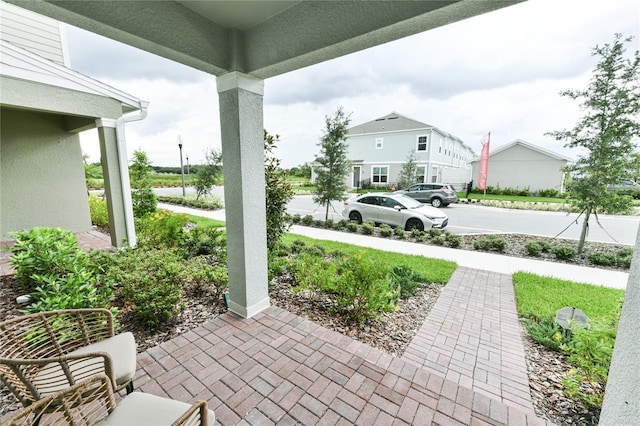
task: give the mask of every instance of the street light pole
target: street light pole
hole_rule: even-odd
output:
[[[185,185],[184,170],[183,164],[182,149],[183,143],[182,145],[181,140],[179,136],[179,142],[178,144],[180,152],[180,165],[181,169],[182,187],[182,192],[184,198],[186,195]]]

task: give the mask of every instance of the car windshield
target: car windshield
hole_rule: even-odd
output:
[[[414,199],[407,196],[401,195],[396,198],[396,200],[404,205],[405,207],[410,209],[419,207],[423,205],[422,203]]]

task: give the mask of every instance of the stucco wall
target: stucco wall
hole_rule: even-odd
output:
[[[81,149],[78,135],[68,133],[62,129],[63,121],[61,116],[3,108],[1,112],[0,153],[0,239],[7,239],[9,232],[41,226],[65,228],[75,232],[91,230],[91,226]]]

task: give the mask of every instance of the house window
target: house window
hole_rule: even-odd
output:
[[[375,141],[375,148],[378,149],[382,149],[383,147],[383,138],[376,138]]]
[[[416,169],[416,181],[422,183],[426,182],[425,181],[426,173],[426,167],[422,166],[418,166]]]
[[[373,167],[372,168],[372,182],[375,183],[387,183],[388,181],[388,166],[375,166]]]
[[[426,151],[428,150],[428,146],[429,138],[426,134],[425,136],[418,136],[417,139],[417,151]]]
[[[442,153],[442,140],[440,140],[439,143],[439,151],[437,152]]]

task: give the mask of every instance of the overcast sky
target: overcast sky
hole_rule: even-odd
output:
[[[627,50],[639,50],[640,22],[640,0],[531,0],[520,4],[266,80],[264,102],[264,126],[270,133],[282,136],[276,153],[287,168],[312,161],[319,152],[317,144],[322,132],[325,115],[330,115],[341,105],[351,116],[351,125],[357,125],[383,116],[393,111],[434,126],[457,136],[479,153],[482,136],[491,131],[491,150],[518,138],[572,158],[579,153],[564,148],[562,143],[543,135],[547,132],[573,127],[580,115],[577,102],[558,96],[561,90],[585,88],[598,58],[590,56],[593,46],[613,42],[615,32],[636,37]],[[154,166],[179,166],[178,138],[182,138],[184,154],[192,165],[201,162],[208,147],[220,149],[219,111],[215,77],[145,52],[73,27],[66,26],[72,68],[150,103],[148,116],[144,121],[127,124],[126,135],[130,159],[135,149],[145,150]],[[100,159],[96,132],[82,134],[83,149],[92,162]]]

